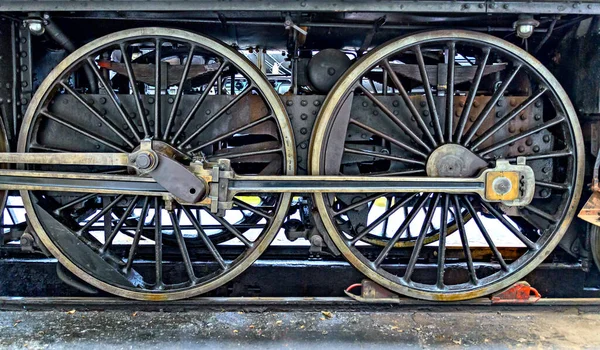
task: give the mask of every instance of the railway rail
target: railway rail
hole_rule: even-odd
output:
[[[515,1],[319,1],[236,1],[226,2],[198,1],[73,1],[59,6],[55,1],[0,1],[0,46],[7,54],[0,57],[0,201],[4,206],[1,256],[18,259],[22,251],[58,259],[58,276],[81,290],[95,290],[142,301],[171,301],[203,295],[224,288],[268,254],[294,264],[276,245],[293,246],[294,258],[347,261],[366,278],[395,293],[417,299],[454,302],[488,296],[515,285],[542,264],[565,264],[581,271],[589,288],[597,288],[600,256],[599,234],[600,56],[596,49],[600,38],[600,2]],[[17,218],[13,202],[23,206]]]

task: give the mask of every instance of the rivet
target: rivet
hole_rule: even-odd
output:
[[[534,118],[537,122],[538,121],[541,119],[541,115],[537,114],[535,116],[534,114]]]
[[[518,149],[519,152],[522,153],[526,150],[525,149],[524,146],[519,146]]]
[[[399,111],[398,110],[394,110],[393,113],[395,115],[399,115]]]
[[[460,101],[459,104],[460,107],[464,107],[465,105],[464,101]]]
[[[527,118],[526,114],[521,114],[520,117],[521,120],[526,120]]]
[[[539,192],[540,194],[540,196],[545,197],[549,196],[550,194],[548,190],[547,189],[543,189]]]
[[[97,127],[102,127],[102,123],[97,123]]]
[[[205,113],[206,115],[210,115],[211,114],[211,110],[206,110]]]
[[[497,118],[501,118],[502,117],[501,112],[496,112],[496,116]]]
[[[318,107],[319,105],[320,107],[321,102],[319,100],[315,100],[313,103],[313,105]]]
[[[480,103],[476,100],[473,102],[473,106],[477,108],[478,106],[479,108]]]
[[[291,100],[287,100],[286,103],[287,106],[292,106],[293,105],[293,101]]]
[[[151,98],[148,98],[148,102],[149,104],[153,104],[155,101],[153,97],[149,97]]]
[[[176,114],[177,116],[181,116],[182,115],[182,111],[181,110],[177,110]]]
[[[533,147],[533,151],[536,153],[540,151],[540,147],[536,145],[536,146]]]
[[[108,101],[107,100],[105,97],[101,97],[100,99],[100,103],[103,104],[104,104]]]
[[[306,142],[304,142],[300,144],[300,146],[302,149],[306,149],[307,147],[307,146]]]
[[[526,145],[529,146],[530,146],[534,143],[533,142],[531,139],[527,139],[526,141]]]
[[[426,107],[426,103],[423,99],[421,102],[420,100],[420,106],[422,107]],[[393,105],[397,107],[399,104],[399,102],[397,101],[395,101],[394,100]]]
[[[378,115],[378,111],[376,110],[374,110],[373,113],[373,115],[377,116]]]
[[[542,101],[536,101],[535,103],[535,107],[539,107],[538,108],[542,106]]]
[[[367,138],[367,134],[363,134],[365,133],[361,134],[361,138],[366,139]]]
[[[301,128],[300,131],[300,133],[304,135],[305,133],[306,135],[308,131],[307,128]]]
[[[301,103],[302,106],[307,106],[308,102],[306,100],[302,100]]]
[[[510,126],[508,130],[509,130],[510,133],[514,133],[515,131],[515,127],[514,126]]]
[[[510,99],[510,105],[514,107],[515,105],[516,107],[516,100],[512,99]]]
[[[169,97],[167,101],[169,104],[173,104],[174,102],[174,98],[170,97]]]
[[[423,110],[422,114],[424,115],[422,116],[429,116],[430,112],[427,110]]]
[[[301,113],[301,118],[302,120],[306,120],[308,117],[308,115],[303,113],[302,115]]]
[[[100,149],[100,145],[98,144],[96,144],[95,147],[96,149]]]
[[[543,141],[547,143],[550,142],[550,136],[548,135],[544,135],[543,137]]]
[[[504,101],[502,100],[498,100],[497,102],[497,106],[500,107],[502,107],[504,105]]]
[[[227,110],[226,113],[228,115],[232,114],[231,113],[231,110]]]
[[[368,107],[368,103],[365,101],[363,101],[362,104],[363,107]]]

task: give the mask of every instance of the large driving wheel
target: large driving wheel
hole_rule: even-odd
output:
[[[150,138],[183,162],[213,162],[219,159],[230,159],[232,168],[239,174],[284,175],[294,173],[295,161],[292,132],[283,105],[267,80],[247,59],[222,42],[184,31],[164,28],[142,28],[118,32],[95,40],[70,55],[51,72],[38,89],[25,116],[18,146],[18,152],[87,152],[130,153],[138,149],[142,140]],[[233,199],[233,208],[217,215],[204,206],[183,205],[157,197],[78,193],[55,191],[21,191],[30,223],[42,242],[59,261],[78,277],[101,289],[124,297],[147,300],[171,300],[189,297],[215,289],[237,276],[258,258],[279,230],[291,198],[289,194],[247,194]],[[127,174],[126,167],[45,165],[30,169],[96,173]]]
[[[325,175],[472,177],[493,166],[498,160],[523,161],[535,172],[535,196],[529,205],[514,207],[486,201],[479,197],[466,194],[423,193],[397,194],[318,194],[314,198],[323,223],[336,246],[350,262],[368,277],[391,290],[413,297],[432,300],[461,300],[488,294],[510,285],[523,277],[545,259],[556,246],[572,219],[579,199],[583,175],[583,142],[576,114],[567,96],[554,77],[532,56],[516,46],[489,35],[463,31],[435,31],[411,35],[389,42],[371,51],[352,66],[339,81],[327,97],[316,125],[311,146],[311,173]],[[450,225],[457,224],[458,234],[448,237]],[[439,242],[428,245],[428,241],[439,232]],[[427,265],[437,272],[431,274],[423,273]],[[412,247],[404,247],[397,242],[414,242]],[[373,236],[386,244],[373,244]],[[450,238],[455,238],[455,247],[450,244]]]

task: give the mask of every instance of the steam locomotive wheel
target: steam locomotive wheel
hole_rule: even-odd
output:
[[[314,199],[323,223],[336,246],[350,262],[369,278],[389,289],[413,297],[431,300],[462,300],[488,294],[506,287],[523,277],[545,259],[556,246],[572,219],[579,199],[583,176],[583,141],[576,114],[567,96],[554,77],[533,57],[522,49],[492,36],[464,31],[434,31],[407,36],[387,43],[373,50],[356,62],[337,83],[326,99],[316,124],[311,146],[311,172],[315,175],[401,176],[405,175],[471,177],[501,160],[525,162],[535,173],[535,194],[531,204],[519,207],[512,207],[465,194],[424,193],[394,194],[317,194]],[[426,275],[420,267],[432,263],[437,273]],[[372,244],[363,238],[377,236],[386,245]],[[454,221],[459,233],[448,238],[449,229]],[[439,242],[427,245],[428,239],[439,232]],[[414,241],[413,247],[400,248],[396,243]]]
[[[18,145],[18,152],[82,152],[129,153],[138,148],[142,140],[149,138],[169,149],[183,162],[230,159],[232,168],[239,174],[282,175],[293,174],[295,167],[293,136],[284,107],[270,84],[251,62],[225,44],[207,37],[179,30],[160,28],[141,28],[114,33],[93,41],[71,54],[48,75],[33,98],[24,119]],[[234,278],[254,262],[267,247],[280,228],[291,199],[291,194],[247,194],[234,198],[233,208],[216,215],[204,206],[183,205],[157,197],[77,193],[56,191],[22,191],[21,195],[31,224],[44,245],[66,268],[85,281],[105,291],[125,297],[143,300],[170,300],[186,298],[213,290]],[[29,169],[120,174],[128,174],[126,167],[41,165]]]

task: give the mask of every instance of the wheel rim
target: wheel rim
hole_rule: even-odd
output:
[[[409,208],[429,208],[433,213],[429,219],[423,210],[415,209],[414,218],[399,216],[398,228],[416,223],[417,232],[422,236],[423,223],[430,219],[441,224],[459,209],[472,215],[469,228],[459,229],[462,256],[445,258],[446,229],[442,229],[436,253],[436,276],[419,276],[415,271],[426,256],[424,242],[417,241],[417,249],[404,250],[388,248],[387,253],[395,252],[405,259],[406,265],[393,264],[394,260],[385,255],[386,249],[359,248],[355,245],[357,232],[345,232],[340,223],[348,218],[336,218],[335,207],[349,206],[352,202],[340,196],[315,195],[315,200],[321,218],[334,243],[351,263],[367,276],[382,285],[402,294],[429,300],[462,300],[484,295],[508,286],[523,277],[545,259],[558,243],[573,217],[581,190],[583,173],[583,142],[575,112],[566,94],[552,75],[534,58],[520,48],[488,35],[463,31],[436,31],[412,35],[386,43],[367,54],[345,73],[328,96],[316,124],[311,147],[311,174],[348,173],[343,166],[353,162],[347,158],[345,148],[368,145],[376,136],[397,147],[388,149],[404,152],[389,152],[384,155],[426,162],[432,151],[443,144],[464,143],[486,157],[486,161],[505,158],[514,161],[517,155],[529,156],[528,163],[536,171],[536,199],[525,209],[516,209],[529,221],[508,215],[495,204],[481,204],[476,197],[418,194],[410,199],[399,195],[395,203],[405,201]],[[493,259],[489,263],[495,267],[486,271],[478,262],[468,258],[470,231],[489,230],[483,212],[501,226],[507,223],[508,235],[529,241],[523,253],[502,264],[492,248],[498,243],[485,241]],[[497,64],[508,63],[498,75],[505,84],[492,85],[490,100],[500,90],[498,96],[508,104],[508,96],[519,96],[518,103],[499,116],[489,115],[482,120],[495,121],[487,126],[484,122],[470,135],[471,127],[477,124],[487,103],[482,103],[478,111],[468,100],[477,75],[476,66],[485,57],[488,47],[491,53],[486,60],[501,60]],[[450,104],[444,99],[429,98],[423,73],[435,50],[442,52],[448,72],[455,72],[455,81],[448,81],[446,93],[452,96],[463,94],[464,110],[471,106],[471,113],[459,111],[456,96]],[[403,129],[395,122],[391,121],[383,134],[372,122],[376,117],[361,119],[357,111],[361,101],[376,104],[369,94],[381,100],[390,99],[387,113],[377,105],[381,118],[392,119],[395,115],[406,123],[416,138],[407,132],[399,136]],[[530,118],[534,127],[508,131],[520,117],[520,112],[509,119],[510,112],[528,103],[527,108],[533,108],[533,102],[543,100],[543,116]],[[552,149],[538,148],[519,149],[520,141],[526,146],[527,138],[515,139],[539,125],[553,124],[560,115],[565,118],[552,127],[540,128],[539,137],[551,136]],[[402,110],[402,91],[393,82],[388,85],[388,97],[383,96],[383,80],[393,81],[392,71],[401,77],[399,84],[407,91],[408,97],[422,101],[415,116],[404,101],[404,113],[393,113],[393,109]],[[553,154],[543,160],[553,166],[550,180],[539,180],[536,162],[545,154]],[[375,173],[380,176],[393,173],[419,174],[413,168],[400,166]],[[457,71],[465,71],[464,66],[472,67],[472,80],[456,83]],[[349,135],[355,136],[357,127],[368,136],[360,142],[348,143]],[[394,68],[402,64],[413,64],[413,77],[408,79],[401,72],[404,67]],[[496,133],[503,132],[508,136],[489,137],[485,132],[506,121]],[[502,145],[510,136],[515,143],[516,154],[508,154],[509,145]],[[542,205],[543,200],[554,203],[556,212],[545,212],[549,205]],[[449,285],[450,273],[463,273]],[[534,88],[523,89],[525,76]],[[533,98],[544,86],[547,90],[537,99]],[[419,62],[417,45],[425,59]],[[414,91],[404,85],[412,79]],[[442,122],[435,126],[435,111]],[[475,91],[483,90],[483,77]],[[567,168],[562,175],[556,173],[561,166]],[[450,124],[444,119],[449,114],[453,117]],[[547,224],[543,230],[536,228],[543,223]],[[393,104],[392,99],[400,101],[400,106]],[[438,107],[434,112],[430,99]],[[336,135],[342,142],[332,142]],[[520,64],[520,68],[512,75],[513,69]],[[425,176],[424,165],[419,173]],[[398,234],[397,230],[392,232],[392,238]],[[554,183],[561,178],[562,184]],[[425,225],[425,234],[430,229]],[[429,131],[424,133],[422,125]]]
[[[137,146],[137,138],[150,137],[179,148],[190,157],[200,157],[209,161],[219,158],[230,158],[235,170],[242,173],[294,174],[295,164],[292,132],[283,105],[264,76],[244,57],[219,41],[185,31],[161,28],[142,28],[123,31],[100,38],[77,50],[58,65],[41,84],[26,114],[18,145],[18,152],[82,151],[87,152],[129,152]],[[190,297],[215,289],[237,276],[256,260],[276,235],[292,198],[290,194],[237,197],[233,208],[221,218],[210,213],[207,208],[178,205],[165,211],[162,199],[120,196],[77,195],[66,200],[63,193],[22,191],[21,195],[31,223],[42,242],[59,261],[78,277],[103,290],[125,297],[146,300],[172,300]],[[151,77],[147,77],[134,60],[132,51],[155,51],[160,49]],[[161,55],[171,46],[184,46],[187,54],[179,59],[178,73],[164,63],[174,58]],[[139,267],[132,262],[141,254],[142,241],[153,245],[154,263]],[[69,112],[56,106],[66,99],[88,112],[86,120],[73,120]],[[91,69],[103,93],[98,95],[77,80]],[[219,253],[219,243],[234,239],[241,245],[230,259]],[[79,142],[70,144],[55,136],[49,137],[48,130],[78,134]],[[219,96],[220,104],[206,105],[213,88],[226,92],[228,85],[230,94]],[[102,229],[111,235],[98,238],[96,232],[103,215],[111,225]],[[207,259],[195,251],[198,246],[203,247],[209,260],[203,270],[193,262]],[[125,87],[115,87],[112,78],[125,75]],[[163,257],[173,261],[173,271],[163,271]],[[115,241],[128,236],[132,242],[118,244],[129,248],[117,250]],[[262,116],[251,115],[248,103],[253,104]],[[151,88],[160,84],[162,95],[158,99]],[[164,68],[171,75],[180,74],[174,81],[164,75]],[[267,166],[255,159],[261,157],[270,157]],[[120,52],[121,61],[114,61],[115,52]],[[66,239],[58,239],[54,232],[61,232]],[[170,252],[165,247],[169,239],[173,246]],[[82,169],[103,172],[115,169]],[[106,87],[120,92],[113,96]],[[121,62],[120,68],[107,65]],[[87,261],[84,252],[93,257]],[[230,233],[224,239],[222,232]]]

